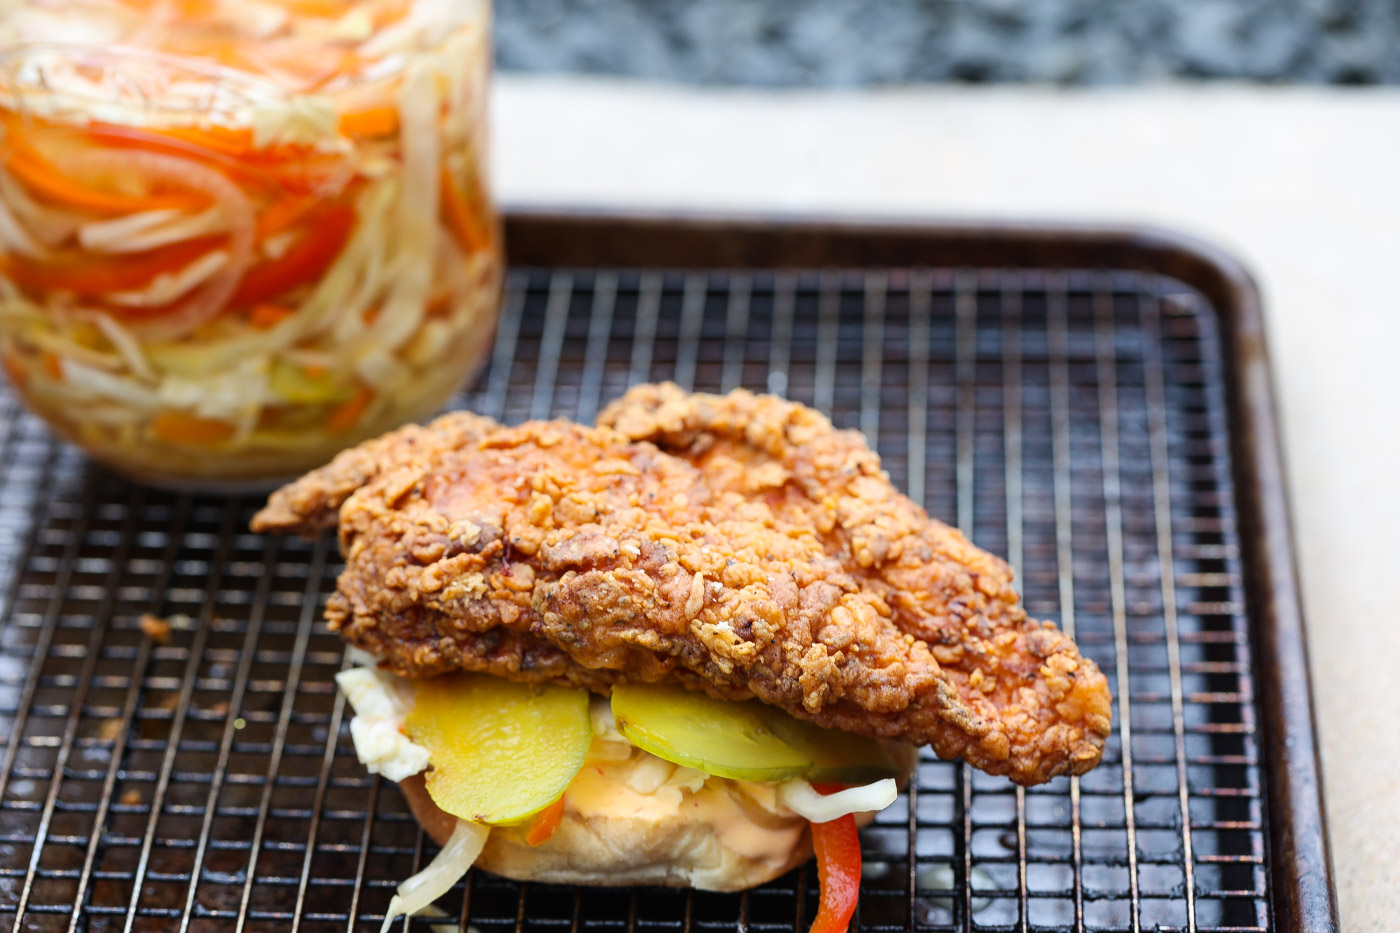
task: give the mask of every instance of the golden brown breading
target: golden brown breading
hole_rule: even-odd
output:
[[[699,466],[712,489],[763,497],[784,520],[812,528],[822,538],[827,553],[838,555],[862,588],[878,594],[890,608],[893,625],[927,643],[946,676],[955,681],[964,696],[983,693],[997,712],[978,711],[1002,720],[1014,734],[1012,746],[1021,749],[1038,740],[1043,754],[1052,755],[1086,741],[1095,749],[1086,770],[1096,764],[1110,724],[1111,700],[1103,673],[1054,625],[1027,619],[1012,583],[1012,573],[1004,561],[974,546],[960,532],[928,516],[923,509],[896,490],[860,432],[835,430],[827,418],[811,408],[776,397],[739,390],[723,395],[688,393],[671,383],[635,387],[599,414],[599,425],[615,427],[633,440],[646,440]],[[1072,719],[1083,713],[1084,735],[1046,718],[1040,680],[1054,682],[1056,712]]]
[[[633,440],[645,440],[700,467],[710,487],[764,498],[785,521],[806,526],[821,536],[827,553],[839,556],[863,586],[874,589],[890,604],[898,627],[933,645],[942,665],[959,663],[978,654],[977,643],[1025,622],[1009,567],[1000,559],[972,545],[960,532],[934,519],[895,488],[860,432],[835,430],[827,418],[811,408],[776,397],[738,390],[725,395],[691,394],[670,383],[635,387],[600,413],[599,425],[614,427]]]
[[[279,492],[254,527],[314,531],[340,500],[340,541],[348,565],[327,611],[333,627],[400,673],[420,677],[461,667],[524,680],[554,680],[604,691],[617,680],[674,680],[720,697],[760,699],[827,726],[932,745],[937,753],[1029,785],[1097,764],[1109,725],[1109,696],[1103,675],[1055,627],[1025,619],[1004,566],[897,494],[858,435],[837,432],[815,411],[750,393],[691,397],[672,386],[636,389],[604,414],[621,431],[542,421],[506,429],[470,415],[448,415],[426,428],[386,437]],[[653,438],[673,453],[627,435]]]
[[[487,433],[501,427],[493,419],[468,412],[456,412],[425,425],[410,424],[342,452],[328,464],[275,491],[254,520],[254,529],[264,531],[288,531],[310,535],[336,527],[340,507],[352,493],[389,469],[406,468],[424,469],[440,459],[474,443]]]

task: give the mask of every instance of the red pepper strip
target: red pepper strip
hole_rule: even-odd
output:
[[[526,842],[532,847],[540,845],[553,835],[561,820],[564,809],[564,798],[562,794],[555,802],[541,811],[532,824],[526,835]]]
[[[134,290],[148,286],[158,275],[183,268],[207,253],[222,246],[226,238],[221,233],[192,239],[146,251],[115,256],[96,256],[90,253],[65,254],[46,262],[11,256],[0,257],[0,273],[22,288],[30,291],[59,290],[84,295],[95,295],[107,292]]]
[[[320,278],[339,255],[350,236],[356,216],[352,207],[333,204],[313,211],[307,218],[305,233],[279,257],[254,267],[244,277],[230,303],[231,307],[270,302],[289,291]]]
[[[265,240],[289,229],[306,216],[316,203],[316,199],[305,195],[289,195],[272,202],[259,214],[257,221],[257,236],[260,241]]]
[[[830,822],[810,824],[817,863],[819,887],[819,907],[809,933],[846,933],[858,901],[862,861],[858,831],[853,815],[848,814]],[[818,793],[829,794],[844,789],[841,784],[813,784]]]

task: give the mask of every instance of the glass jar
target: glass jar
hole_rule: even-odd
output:
[[[477,370],[487,354],[498,314],[502,267],[500,228],[487,184],[487,94],[490,69],[489,0],[24,0],[0,25],[0,358],[15,390],[62,435],[121,472],[155,484],[203,487],[260,486],[320,464],[346,446],[434,412]]]

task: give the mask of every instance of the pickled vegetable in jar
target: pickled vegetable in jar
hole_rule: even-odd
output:
[[[349,445],[437,410],[484,362],[498,314],[502,266],[499,225],[486,180],[486,107],[490,65],[488,0],[28,0],[0,18],[0,357],[14,390],[61,434],[123,473],[160,484],[217,487],[258,485],[314,467]]]

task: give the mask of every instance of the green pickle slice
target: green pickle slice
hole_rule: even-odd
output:
[[[882,744],[873,739],[824,728],[797,719],[780,710],[757,701],[724,701],[673,685],[625,684],[613,686],[611,706],[620,733],[636,746],[663,759],[721,777],[752,782],[773,782],[801,778],[821,782],[860,784],[901,774],[899,766]]]
[[[794,747],[811,757],[814,765],[804,778],[810,782],[852,785],[861,785],[887,778],[898,778],[903,772],[901,765],[884,743],[870,737],[821,727],[774,709],[776,715],[775,732]]]
[[[723,701],[672,686],[651,684],[626,684],[613,686],[611,704],[613,715],[621,734],[639,748],[671,762],[725,778],[758,782],[779,781],[801,776],[813,766],[810,758],[774,734],[767,707],[755,701]]]
[[[525,685],[478,673],[436,677],[417,684],[414,707],[404,720],[404,731],[416,743],[429,749],[431,766],[425,777],[428,793],[440,808],[462,819],[488,824],[514,823],[532,815],[559,798],[581,768],[593,736],[588,691],[551,685]]]

